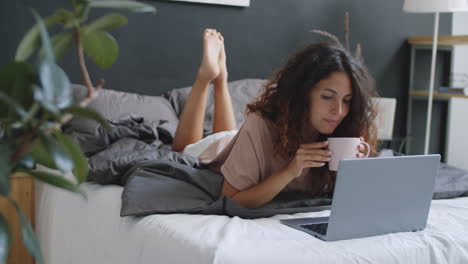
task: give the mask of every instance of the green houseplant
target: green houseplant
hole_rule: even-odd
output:
[[[93,86],[85,64],[85,54],[100,67],[107,68],[116,61],[118,54],[118,44],[108,31],[127,23],[126,17],[116,13],[107,14],[87,24],[89,10],[93,8],[107,8],[128,10],[138,12],[155,12],[154,7],[139,2],[123,0],[72,0],[72,10],[60,9],[43,20],[34,10],[32,12],[37,22],[26,34],[20,43],[16,52],[15,60],[0,68],[0,194],[15,207],[21,223],[21,236],[23,243],[39,264],[44,263],[38,243],[30,224],[15,201],[10,198],[10,177],[16,173],[25,173],[40,181],[80,194],[79,184],[86,180],[88,169],[87,161],[80,149],[72,139],[62,133],[61,127],[74,116],[95,120],[108,127],[107,122],[96,112],[86,107],[97,95],[104,83],[103,79]],[[76,50],[81,73],[88,92],[84,100],[73,103],[71,84],[66,74],[56,62],[56,58],[60,57],[74,45]],[[7,258],[11,242],[11,233],[6,218],[0,213],[0,263],[4,263]],[[72,172],[75,177],[74,181],[65,178],[63,174]],[[59,31],[50,38],[48,30],[59,27]],[[29,62],[34,54],[36,58],[35,63]]]

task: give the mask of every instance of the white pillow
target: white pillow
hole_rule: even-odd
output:
[[[226,136],[233,136],[239,131],[237,130],[229,130],[231,131],[226,131],[220,132],[210,135],[195,143],[186,146],[183,152],[185,154],[198,158],[198,156],[202,153],[212,144],[218,140]]]

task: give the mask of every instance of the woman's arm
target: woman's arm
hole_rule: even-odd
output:
[[[280,192],[285,188],[287,184],[295,178],[295,175],[288,172],[286,167],[274,173],[263,181],[245,190],[241,191],[238,190],[234,187],[226,180],[224,180],[222,191],[222,195],[227,196],[234,200],[239,204],[247,208],[255,208],[260,206],[270,201]]]
[[[221,194],[229,197],[241,205],[248,208],[256,208],[270,201],[290,183],[295,178],[300,176],[304,168],[317,167],[321,167],[330,160],[331,152],[322,148],[329,146],[327,141],[324,142],[318,142],[310,144],[304,144],[299,147],[294,158],[284,167],[254,186],[241,191],[232,186],[227,180],[224,180],[223,186]]]

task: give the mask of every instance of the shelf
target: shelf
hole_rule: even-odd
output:
[[[409,155],[422,153],[425,147],[425,136],[424,138],[427,116],[427,104],[430,94],[434,102],[432,110],[429,144],[429,153],[441,153],[441,161],[448,162],[448,155],[456,149],[449,145],[452,140],[461,141],[465,139],[460,135],[453,136],[450,127],[455,122],[453,108],[458,102],[468,102],[468,95],[461,93],[455,93],[441,92],[438,87],[449,87],[451,73],[454,54],[455,45],[468,45],[468,34],[455,36],[447,35],[442,35],[438,36],[437,59],[433,85],[434,89],[432,94],[429,93],[429,75],[432,57],[431,53],[433,41],[433,36],[421,36],[411,37],[407,39],[410,51],[409,62],[408,104],[406,118],[406,130],[405,153]],[[453,98],[460,99],[455,101]]]
[[[443,46],[462,45],[468,45],[468,35],[441,35],[439,36],[438,37],[438,46]],[[433,37],[431,36],[414,36],[416,37],[412,37],[408,38],[408,43],[412,45],[432,45]]]
[[[433,98],[452,98],[456,97],[457,98],[468,98],[468,95],[459,94],[443,93],[433,92]],[[429,92],[425,91],[410,91],[409,94],[411,96],[422,96],[427,97],[429,96]]]

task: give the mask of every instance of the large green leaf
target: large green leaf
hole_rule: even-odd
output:
[[[24,215],[16,202],[10,199],[9,198],[10,203],[12,203],[16,209],[16,211],[20,220],[21,226],[21,230],[23,243],[28,250],[35,259],[39,264],[44,264],[44,262],[40,249],[39,245],[34,233],[30,224]]]
[[[33,10],[32,11],[32,12],[37,22],[41,39],[42,47],[44,49],[45,55],[45,60],[51,62],[55,61],[54,55],[50,38],[48,33],[47,28],[44,22],[37,12]]]
[[[84,34],[86,34],[95,31],[108,31],[115,28],[128,23],[128,19],[124,16],[120,14],[114,13],[113,14],[109,14],[101,17],[95,20],[88,25],[84,28]]]
[[[34,75],[33,68],[29,64],[22,62],[10,62],[0,70],[0,92],[2,92],[7,96],[2,100],[11,100],[14,104],[18,104],[24,108],[28,109],[32,103],[32,92],[31,85],[34,79]],[[8,117],[13,119],[17,116],[13,114],[18,111],[13,107],[11,103],[2,103],[0,106],[0,118]]]
[[[71,46],[73,38],[72,34],[68,33],[61,33],[63,34],[58,34],[53,36],[51,39],[54,55],[57,60],[62,57],[65,53]],[[39,55],[40,57],[44,56],[44,49],[41,49]]]
[[[39,25],[35,24],[25,35],[22,39],[16,51],[15,60],[18,61],[24,61],[28,59],[34,52],[34,50],[40,47],[40,40]],[[58,9],[56,13],[44,19],[45,25],[49,28],[57,23],[65,21],[69,15],[66,10],[62,9]]]
[[[149,12],[156,13],[156,9],[153,6],[146,4],[134,1],[122,0],[94,0],[90,1],[90,7],[99,8],[106,8],[121,9],[136,12]]]
[[[11,235],[10,228],[7,221],[4,216],[0,213],[0,264],[2,264],[6,262],[10,248],[11,244]]]
[[[10,172],[10,161],[11,151],[9,146],[6,141],[0,140],[0,194],[4,196],[8,196],[10,192],[10,184],[9,180]]]
[[[37,179],[41,181],[60,188],[63,189],[76,193],[83,194],[79,189],[77,184],[74,183],[70,181],[61,175],[49,172],[33,170],[34,171],[28,171],[27,173],[31,175]]]
[[[35,99],[40,101],[41,105],[42,105],[47,109],[52,112],[56,112],[57,108],[61,109],[70,106],[72,103],[72,93],[70,80],[66,74],[55,62],[47,60],[43,60],[39,66],[39,76],[42,86],[41,92],[42,92],[41,96],[36,97],[35,93]]]
[[[112,65],[116,60],[118,56],[119,51],[119,47],[116,41],[108,32],[102,31],[94,31],[84,35],[83,40],[83,47],[85,52],[93,61],[95,63],[102,68],[105,69]]]
[[[73,170],[73,162],[69,156],[67,152],[62,145],[57,142],[53,137],[44,135],[40,138],[36,144],[32,147],[31,154],[36,161],[38,163],[50,168],[57,169],[63,172],[69,172]]]
[[[67,136],[62,134],[60,131],[55,134],[59,143],[66,149],[74,164],[74,168],[73,172],[79,184],[85,181],[87,177],[88,173],[88,163],[84,155],[79,147],[72,139]]]
[[[62,110],[65,113],[69,113],[75,116],[87,119],[91,119],[94,120],[99,123],[103,127],[106,129],[110,129],[110,126],[107,120],[102,117],[100,113],[97,112],[92,109],[78,106],[71,106]]]
[[[71,87],[69,79],[65,73],[55,62],[55,58],[48,32],[44,23],[38,14],[34,11],[32,11],[37,21],[42,42],[42,46],[44,51],[44,57],[39,64],[39,77],[43,88],[34,90],[34,98],[45,108],[49,111],[57,115],[58,113],[58,108],[64,108],[70,105],[72,101],[71,96]]]
[[[44,23],[38,14],[34,10],[33,12],[38,24],[42,42],[42,46],[44,51],[44,58],[39,64],[39,77],[43,88],[34,92],[35,99],[40,101],[41,104],[48,110],[56,114],[57,112],[57,108],[65,108],[72,104],[71,87],[69,79],[63,70],[55,63],[54,54],[50,38]]]

